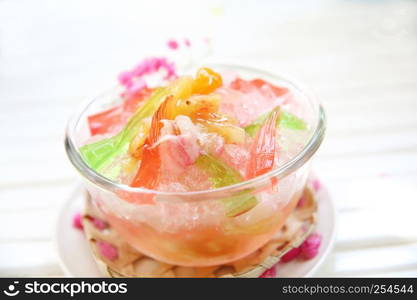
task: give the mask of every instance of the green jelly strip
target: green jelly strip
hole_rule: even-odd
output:
[[[170,88],[162,88],[164,89],[157,90],[144,105],[140,107],[130,119],[124,128],[116,135],[110,138],[107,138],[91,144],[86,145],[80,148],[81,155],[86,163],[93,169],[100,172],[101,171],[111,164],[116,157],[127,153],[129,144],[139,130],[141,122],[146,118],[153,115],[165,98],[170,92]]]
[[[289,112],[285,111],[281,111],[281,112],[277,121],[277,125],[282,128],[286,128],[296,130],[305,130],[307,127],[306,123],[301,119]],[[247,134],[254,137],[271,113],[272,112],[267,112],[258,117],[254,122],[244,128]]]
[[[225,163],[211,155],[200,155],[196,162],[196,166],[205,171],[209,176],[215,188],[218,188],[238,183],[242,181],[243,179],[240,173],[229,166]],[[249,191],[244,191],[231,197],[228,197],[221,200],[225,207],[227,217],[234,217],[244,213],[244,212],[248,211],[258,204],[256,197],[250,194]]]

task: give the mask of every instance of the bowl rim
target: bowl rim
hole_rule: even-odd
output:
[[[102,93],[94,98],[83,103],[73,114],[67,124],[64,143],[66,152],[70,161],[82,177],[94,185],[108,191],[121,190],[132,193],[150,194],[171,197],[183,197],[208,196],[215,197],[215,194],[239,192],[261,186],[268,183],[268,179],[275,177],[279,179],[284,177],[303,166],[315,153],[322,143],[326,129],[326,116],[323,108],[316,97],[309,88],[286,75],[260,70],[254,67],[231,64],[216,63],[205,64],[210,67],[245,71],[272,78],[276,80],[284,81],[318,107],[318,116],[314,131],[310,138],[303,148],[287,162],[281,166],[259,176],[228,186],[213,189],[183,192],[170,192],[148,189],[140,187],[131,187],[125,184],[116,182],[101,175],[87,165],[84,161],[73,139],[75,132],[76,126],[85,112],[94,102],[107,93]]]

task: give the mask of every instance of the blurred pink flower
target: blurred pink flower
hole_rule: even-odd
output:
[[[267,270],[258,277],[261,278],[275,278],[277,273],[277,269],[276,271],[277,265],[274,265],[274,266]]]
[[[108,226],[106,222],[98,218],[92,218],[92,222],[97,229],[102,230],[106,229]]]
[[[312,186],[314,190],[315,191],[316,191],[320,190],[322,185],[321,186],[321,182],[317,179],[314,179],[312,182]]]
[[[172,39],[168,41],[167,44],[168,48],[172,49],[170,50],[174,50],[178,49],[179,45],[177,41],[173,39]]]
[[[314,233],[309,236],[303,243],[300,247],[300,256],[305,259],[310,259],[314,258],[318,254],[322,239],[321,235]]]
[[[97,246],[99,250],[101,255],[112,261],[118,258],[118,252],[116,248],[117,247],[115,247],[109,243],[102,241],[98,241],[97,244]]]
[[[83,230],[82,217],[83,216],[79,213],[77,213],[73,216],[72,223],[73,227],[80,230]]]
[[[300,253],[300,248],[298,247],[299,248],[294,248],[281,257],[280,262],[286,263],[293,260],[298,257],[298,256]]]

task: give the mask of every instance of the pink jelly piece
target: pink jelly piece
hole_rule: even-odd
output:
[[[80,213],[76,213],[73,217],[72,224],[74,228],[81,230],[83,230],[82,217]]]
[[[316,191],[320,190],[322,185],[321,186],[321,182],[317,179],[314,179],[312,182],[312,186],[315,191]]]
[[[118,252],[116,248],[112,245],[106,242],[102,241],[98,241],[97,244],[99,250],[101,255],[112,261],[118,258]]]
[[[106,229],[108,226],[106,222],[100,219],[96,218],[92,218],[92,222],[97,229],[102,230]]]
[[[303,243],[300,247],[300,256],[305,259],[311,259],[317,256],[322,239],[321,235],[314,233],[316,234],[311,234]]]
[[[170,50],[174,50],[178,49],[179,45],[177,41],[172,39],[173,40],[169,40],[167,43],[168,48],[172,49]]]
[[[280,262],[286,263],[291,261],[298,257],[301,251],[300,247],[296,248],[294,248],[292,249],[283,256],[281,257]]]
[[[276,267],[277,269],[277,265],[274,265],[274,266],[267,270],[258,277],[261,278],[276,278],[277,272]]]

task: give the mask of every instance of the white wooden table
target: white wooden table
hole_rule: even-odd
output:
[[[151,54],[170,37],[211,37],[215,57],[224,61],[247,64],[292,75],[313,88],[324,104],[328,115],[328,132],[326,140],[316,158],[315,169],[330,190],[338,207],[338,233],[336,247],[316,276],[417,276],[417,54],[417,2],[413,1],[263,1],[166,1],[164,10],[160,1],[66,1],[0,0],[0,168],[0,276],[62,276],[52,239],[57,212],[78,179],[64,152],[63,137],[67,118],[79,103],[112,85],[118,72],[133,65],[145,55]]]

